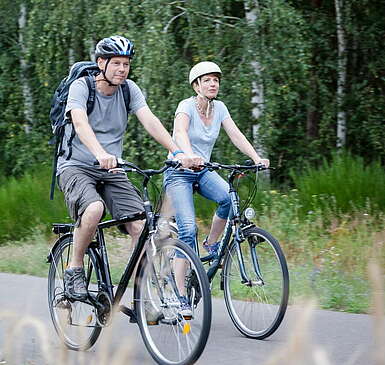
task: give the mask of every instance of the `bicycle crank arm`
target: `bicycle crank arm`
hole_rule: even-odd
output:
[[[133,310],[123,305],[120,305],[119,307],[119,311],[120,311],[129,317],[130,317],[130,323],[137,323],[137,319],[136,312]]]

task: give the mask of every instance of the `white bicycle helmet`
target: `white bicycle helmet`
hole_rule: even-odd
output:
[[[200,62],[192,67],[189,74],[189,80],[190,86],[197,79],[202,76],[208,74],[212,73],[216,73],[220,75],[222,75],[221,69],[219,67],[216,63],[208,61],[202,61],[204,62]]]

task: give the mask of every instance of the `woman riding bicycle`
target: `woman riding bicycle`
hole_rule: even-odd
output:
[[[269,167],[269,159],[261,159],[250,143],[236,125],[223,102],[215,99],[218,95],[222,73],[218,65],[213,62],[204,61],[197,64],[191,68],[189,75],[189,82],[196,94],[180,102],[175,113],[173,139],[180,149],[168,157],[176,156],[180,152],[192,158],[195,171],[170,169],[165,173],[164,182],[166,193],[170,197],[175,213],[179,234],[179,239],[194,248],[196,231],[195,214],[193,202],[193,184],[198,185],[198,193],[206,198],[219,204],[212,221],[210,232],[203,245],[208,252],[215,254],[218,247],[217,241],[224,229],[230,209],[229,185],[214,171],[199,168],[205,162],[209,162],[214,145],[222,126],[235,146],[243,153],[247,155],[257,164],[262,164]]]

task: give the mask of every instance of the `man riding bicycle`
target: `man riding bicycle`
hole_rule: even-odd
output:
[[[84,254],[94,235],[97,227],[107,208],[114,219],[137,215],[139,219],[123,224],[122,229],[131,235],[133,243],[137,242],[144,224],[139,215],[144,211],[142,200],[136,189],[124,174],[117,172],[109,174],[108,170],[116,167],[118,157],[122,157],[123,138],[127,125],[127,112],[121,85],[127,82],[130,94],[129,114],[135,114],[140,122],[150,135],[174,155],[180,150],[159,120],[150,110],[140,89],[133,80],[127,80],[131,61],[134,55],[134,44],[129,40],[120,36],[113,36],[102,40],[96,45],[95,54],[100,73],[94,79],[96,86],[95,105],[93,111],[87,116],[88,87],[85,78],[80,78],[71,83],[65,112],[70,122],[66,126],[63,142],[64,154],[58,158],[58,183],[65,196],[65,201],[71,217],[75,221],[74,238],[74,249],[70,264],[64,275],[66,296],[75,300],[83,300],[87,298],[83,262]],[[184,167],[190,167],[190,159],[183,153],[178,152],[178,158]],[[69,151],[68,147],[71,143],[72,153],[68,160]],[[94,166],[95,159],[99,162],[99,167]],[[71,135],[73,127],[76,135]]]

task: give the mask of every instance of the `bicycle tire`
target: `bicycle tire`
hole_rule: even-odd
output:
[[[156,252],[149,246],[139,265],[135,282],[134,295],[134,303],[141,334],[146,347],[154,360],[159,364],[185,365],[194,363],[203,352],[209,335],[211,324],[211,299],[208,278],[198,257],[191,248],[178,240],[170,238],[156,241]],[[182,318],[179,311],[180,303],[178,299],[178,289],[175,289],[176,283],[174,272],[175,254],[177,252],[184,256],[188,263],[188,269],[184,281],[186,294],[192,304],[193,315],[191,319]]]
[[[97,322],[97,315],[95,309],[92,305],[78,301],[72,301],[67,299],[64,294],[64,287],[63,274],[70,261],[73,239],[73,235],[70,234],[62,238],[51,254],[51,259],[48,276],[48,301],[51,318],[55,329],[61,340],[69,349],[77,351],[86,350],[93,346],[100,334],[102,328]],[[87,281],[89,293],[98,291],[97,284],[100,277],[99,271],[97,268],[97,260],[92,249],[87,249],[84,259],[84,266],[86,273],[86,279],[90,275]]]
[[[246,272],[252,282],[250,286],[241,283],[241,277],[235,242],[232,243],[224,261],[223,278],[225,302],[230,317],[236,328],[247,337],[255,339],[263,339],[269,337],[277,330],[283,319],[287,308],[289,293],[289,274],[285,257],[278,242],[271,234],[257,227],[252,227],[244,232],[245,239],[240,245]],[[258,282],[251,256],[251,250],[255,250],[263,282]]]

